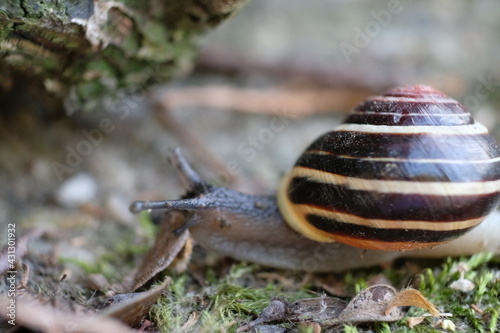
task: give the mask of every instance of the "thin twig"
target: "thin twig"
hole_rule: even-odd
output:
[[[210,71],[230,75],[250,73],[258,73],[262,75],[270,77],[274,80],[279,79],[289,82],[295,81],[306,82],[316,86],[333,87],[347,87],[353,89],[373,89],[382,91],[412,79],[409,77],[404,77],[402,73],[395,70],[389,73],[385,70],[375,68],[368,72],[365,67],[359,69],[347,67],[342,63],[337,64],[333,63],[324,64],[312,62],[303,62],[291,60],[278,63],[270,61],[263,57],[259,58],[253,58],[232,50],[215,47],[207,46],[199,52],[196,66],[196,70],[201,71]]]
[[[230,86],[210,85],[211,86],[184,88],[166,91],[160,98],[161,104],[173,108],[192,106],[198,106],[231,110],[250,113],[270,114],[274,115],[278,112],[289,117],[301,117],[319,113],[336,112],[345,112],[374,92],[370,90],[336,88],[320,89],[268,89],[264,90],[235,88]]]

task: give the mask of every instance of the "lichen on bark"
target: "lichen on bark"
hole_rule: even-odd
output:
[[[75,0],[55,1],[13,0],[0,4],[0,72],[3,80],[17,73],[43,84],[44,88],[65,104],[67,112],[91,109],[100,101],[118,96],[124,92],[141,91],[157,83],[163,83],[190,70],[199,36],[205,31],[223,21],[240,8],[247,0],[213,1],[196,0],[188,1],[178,0],[174,1],[160,0],[151,1],[129,0]]]

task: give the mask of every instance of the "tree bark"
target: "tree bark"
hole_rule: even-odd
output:
[[[14,77],[19,74],[23,79],[39,85],[65,104],[67,112],[92,108],[104,98],[115,98],[124,92],[140,91],[158,83],[163,83],[190,70],[199,36],[208,29],[215,26],[227,18],[242,6],[247,0],[154,0],[150,1],[134,0],[67,0],[63,1],[4,0],[0,5],[0,89],[8,90]]]

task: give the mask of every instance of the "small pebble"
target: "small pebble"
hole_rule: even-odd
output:
[[[96,194],[97,188],[96,182],[94,178],[88,174],[80,173],[62,183],[62,184],[57,190],[55,194],[55,198],[58,203],[62,206],[67,207],[73,207],[78,206],[91,201],[95,198]]]

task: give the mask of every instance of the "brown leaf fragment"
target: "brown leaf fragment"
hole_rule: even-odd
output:
[[[183,325],[182,328],[183,330],[187,330],[193,327],[198,321],[199,317],[197,313],[193,311],[189,316],[187,320]]]
[[[171,269],[175,271],[175,272],[179,274],[185,272],[187,269],[190,262],[194,244],[193,238],[189,235],[188,236],[184,245],[179,253],[171,264]]]
[[[291,303],[281,299],[273,300],[262,312],[257,318],[249,323],[238,328],[236,332],[242,332],[252,330],[264,324],[284,322],[297,322],[302,323],[315,322],[324,327],[330,327],[345,324],[353,324],[373,322],[390,322],[402,319],[404,315],[400,306],[417,306],[426,309],[435,317],[443,315],[415,289],[407,289],[398,293],[392,286],[382,284],[369,287],[360,292],[347,304],[343,300],[332,297],[321,297],[301,300]],[[419,324],[419,319],[415,318],[409,325],[415,325]]]
[[[30,273],[30,267],[27,265],[23,263],[22,266],[21,279],[20,283],[20,287],[25,288],[27,287],[29,279]]]
[[[425,317],[421,316],[417,317],[411,317],[407,319],[407,323],[408,327],[412,328],[418,325],[424,321]]]
[[[238,328],[236,332],[242,332],[251,330],[264,324],[280,322],[311,322],[315,321],[319,322],[336,316],[345,308],[347,303],[340,299],[332,297],[320,297],[316,298],[304,299],[291,303],[281,299],[273,300],[261,313],[258,318],[245,325]]]
[[[150,327],[154,324],[153,323],[146,319],[146,321],[145,319],[141,326],[138,330],[140,332],[144,332]]]
[[[393,287],[388,285],[376,285],[365,289],[353,298],[337,317],[325,320],[319,323],[324,327],[328,327],[338,325],[344,323],[354,324],[368,322],[388,322],[400,320],[403,316],[403,312],[399,308],[395,307],[387,310],[388,307],[394,299],[397,293]]]
[[[162,222],[153,246],[148,252],[144,258],[134,278],[134,281],[129,291],[133,291],[142,286],[157,274],[169,266],[183,248],[186,243],[189,236],[189,233],[187,229],[178,235],[174,234],[175,230],[181,227],[185,224],[185,217],[180,213],[176,212],[172,212],[167,214]]]
[[[162,103],[170,108],[174,108],[190,106],[200,106],[207,108],[225,109],[248,113],[269,114],[276,114],[276,110],[285,110],[288,117],[305,116],[313,114],[348,110],[354,106],[357,101],[364,99],[372,94],[371,90],[346,88],[308,88],[294,89],[284,87],[264,90],[247,88],[238,88],[219,85],[208,85],[210,86],[184,88],[165,91],[159,99]]]
[[[260,315],[254,320],[244,325],[239,327],[236,331],[237,333],[242,332],[248,331],[252,329],[257,326],[268,323],[285,321],[287,317],[288,310],[290,307],[290,303],[282,299],[277,299],[272,301],[267,307],[263,309]]]
[[[76,313],[56,307],[50,303],[44,303],[28,295],[15,299],[15,316],[11,318],[7,311],[0,311],[0,317],[7,321],[14,320],[16,327],[24,327],[37,332],[68,332],[91,333],[107,332],[108,333],[117,333],[134,332],[134,331],[114,318],[97,316],[92,313]],[[10,299],[0,295],[0,308],[7,309],[12,303],[13,298]]]
[[[387,307],[385,311],[386,315],[392,311],[395,307],[402,306],[414,306],[426,309],[428,311],[435,317],[440,317],[440,313],[435,306],[431,303],[417,290],[410,288],[408,288],[396,294],[394,298]]]
[[[474,304],[470,304],[470,308],[474,310],[475,312],[479,314],[483,314],[484,312],[484,310],[479,307],[478,306]]]
[[[293,321],[314,321],[321,322],[338,316],[341,311],[345,309],[348,303],[338,298],[332,297],[326,297],[321,297],[299,300],[290,305],[290,313],[287,319]]]
[[[115,318],[132,327],[137,326],[148,313],[151,308],[156,302],[170,282],[170,278],[168,276],[162,284],[152,289],[145,292],[125,294],[119,294],[109,298],[108,304],[112,304],[102,313],[102,316]]]

